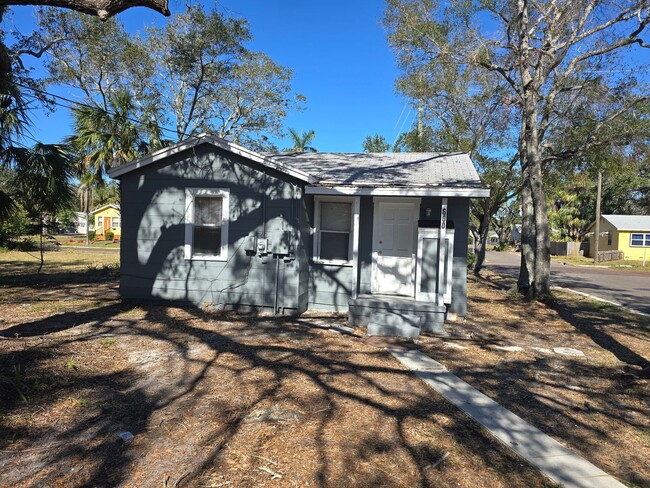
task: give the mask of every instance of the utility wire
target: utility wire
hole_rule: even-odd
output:
[[[89,104],[81,102],[44,90],[24,85],[20,83],[14,82],[15,85],[28,90],[60,100],[79,107],[86,108],[113,116],[119,115],[109,110],[105,110]],[[154,122],[153,126],[162,131],[167,132],[177,137],[177,132],[173,130],[160,125]],[[142,127],[148,126],[147,124],[133,117],[126,117],[126,119]],[[55,99],[54,104],[61,107],[69,109],[73,109],[75,107],[58,102]]]

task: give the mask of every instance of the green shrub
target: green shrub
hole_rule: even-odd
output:
[[[112,231],[106,231],[105,236],[105,240],[108,241],[112,241],[114,238],[114,232]]]
[[[474,253],[472,252],[468,252],[467,259],[467,265],[468,269],[472,269],[473,266],[475,262],[476,257]]]
[[[94,231],[89,231],[88,235],[88,239],[92,241],[96,239],[96,232]]]
[[[508,245],[506,242],[501,242],[494,247],[494,251],[499,251],[499,252],[507,250],[509,246]]]

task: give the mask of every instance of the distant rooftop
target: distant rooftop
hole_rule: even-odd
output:
[[[468,155],[464,153],[298,153],[266,154],[265,157],[270,160],[306,173],[316,178],[319,186],[333,186],[380,187],[384,186],[433,187],[438,186],[472,188],[482,188],[482,184],[474,166]]]
[[[619,230],[640,231],[650,231],[650,215],[602,215],[603,218],[610,222],[613,226]]]

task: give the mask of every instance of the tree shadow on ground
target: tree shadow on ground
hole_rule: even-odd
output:
[[[3,396],[1,417],[55,415],[57,421],[28,423],[28,427],[3,430],[0,474],[17,486],[38,484],[39,480],[54,479],[73,485],[106,486],[165,483],[169,486],[208,484],[226,475],[243,484],[263,483],[271,478],[250,457],[279,456],[269,468],[284,473],[282,483],[321,486],[367,486],[374,483],[387,486],[436,486],[455,483],[472,475],[494,481],[508,479],[511,486],[544,486],[542,477],[484,434],[475,423],[428,389],[382,351],[370,348],[356,339],[278,319],[258,317],[250,320],[234,314],[215,316],[196,310],[149,305],[131,309],[122,305],[111,305],[90,311],[65,314],[66,323],[87,324],[68,328],[42,338],[1,339],[1,365],[22,364],[27,373],[23,381],[29,404]],[[250,416],[276,407],[296,413],[298,421],[256,422]],[[11,328],[24,333],[40,326],[54,330],[45,319]],[[116,441],[118,431],[130,430],[136,439],[127,446]],[[78,371],[55,366],[72,357],[79,363]],[[309,322],[327,324],[331,316],[309,318]],[[111,364],[110,357],[126,357],[119,365]],[[104,354],[101,342],[115,341]],[[453,461],[438,462],[450,451]],[[278,445],[277,436],[287,440],[289,446]],[[46,451],[29,451],[35,447],[47,447]],[[462,467],[473,466],[469,475]],[[3,393],[12,394],[6,384]]]
[[[577,304],[569,301],[554,300],[551,305],[552,309],[556,311],[564,320],[589,337],[597,344],[604,349],[612,353],[622,362],[632,366],[638,366],[642,368],[648,368],[650,365],[650,361],[626,345],[623,344],[612,335],[612,330],[618,329],[621,325],[617,315],[613,313],[592,313],[587,312]],[[650,338],[646,335],[646,341]]]

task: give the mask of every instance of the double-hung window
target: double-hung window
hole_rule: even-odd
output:
[[[349,199],[340,199],[321,197],[316,197],[315,204],[314,261],[336,264],[350,264],[352,260],[353,210],[353,201]]]
[[[229,211],[229,191],[225,189],[210,189],[188,188],[186,192],[185,213],[185,259],[195,259],[223,261],[227,260],[227,254]]]
[[[120,218],[118,217],[113,217],[112,222],[112,228],[114,228],[115,229],[120,227]]]
[[[630,240],[630,247],[650,247],[650,233],[642,234],[644,233],[632,233]]]

